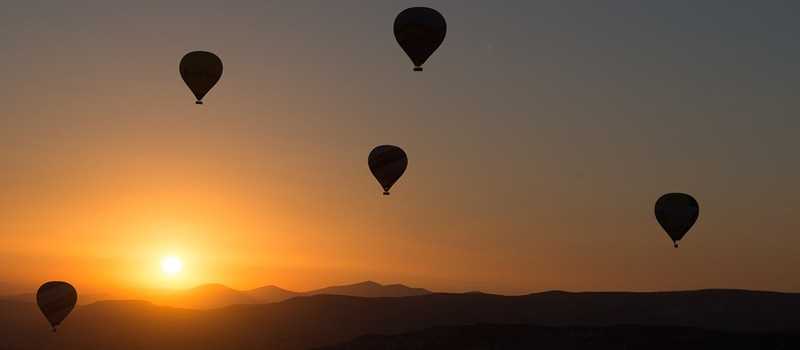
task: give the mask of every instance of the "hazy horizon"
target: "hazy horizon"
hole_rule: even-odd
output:
[[[675,292],[722,291],[762,292],[795,294],[799,292],[786,291],[728,288],[711,288],[668,290],[566,290],[560,289],[534,290],[526,292],[514,293],[489,292],[481,290],[430,290],[424,286],[410,285],[402,283],[386,283],[378,281],[365,280],[333,285],[322,285],[309,289],[300,290],[288,288],[273,284],[265,284],[254,287],[239,288],[219,283],[210,282],[186,287],[156,287],[128,288],[97,290],[81,290],[79,304],[83,305],[107,301],[129,301],[133,300],[149,302],[162,306],[168,306],[177,307],[173,304],[183,302],[179,300],[172,300],[165,302],[159,299],[168,296],[185,296],[186,292],[200,291],[209,287],[216,287],[228,289],[235,292],[252,292],[261,288],[270,287],[275,287],[288,292],[295,293],[299,296],[309,296],[317,294],[306,294],[329,288],[346,287],[355,286],[370,282],[378,283],[382,287],[401,285],[410,288],[417,288],[424,289],[433,294],[460,294],[479,293],[504,296],[518,296],[535,295],[552,292],[560,292],[580,294],[587,293],[640,293],[645,294],[652,293]],[[22,296],[35,295],[36,285],[4,289],[0,289],[0,299],[17,300]],[[276,302],[278,301],[263,302],[256,299],[251,302],[256,304]],[[199,309],[216,308],[213,306],[203,306]],[[334,293],[333,295],[350,295]],[[32,299],[27,302],[33,302],[36,300]],[[196,308],[181,306],[185,308]]]
[[[68,3],[10,0],[0,15],[0,70],[6,85],[0,96],[0,283],[31,290],[47,280],[67,280],[86,293],[133,289],[187,288],[212,282],[243,290],[269,284],[300,291],[370,280],[443,291],[519,294],[550,290],[587,291],[642,291],[723,288],[800,292],[800,216],[799,162],[800,92],[798,3],[730,1],[613,2],[509,1],[500,6],[483,1],[339,1],[215,1],[129,2],[86,0]],[[448,20],[448,38],[418,74],[391,34],[393,20],[401,9],[420,4],[438,9]],[[689,192],[701,203],[699,220],[677,250],[653,217],[655,199],[666,192]],[[226,66],[221,80],[199,107],[178,74],[178,60],[192,49],[218,53]],[[386,198],[367,167],[367,156],[374,145],[397,144],[408,152],[409,168]],[[161,266],[166,257],[178,257],[181,264],[173,273]]]

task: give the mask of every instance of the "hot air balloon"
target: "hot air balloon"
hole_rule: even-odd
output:
[[[195,104],[203,104],[202,99],[221,78],[223,70],[223,65],[221,59],[212,53],[203,51],[195,51],[187,54],[182,58],[179,68],[181,76],[197,99]]]
[[[660,197],[655,204],[655,215],[659,223],[673,241],[675,247],[678,248],[678,243],[691,228],[699,217],[699,204],[693,197],[687,194],[679,193],[669,193]]]
[[[51,281],[43,284],[37,291],[37,303],[40,309],[51,325],[53,332],[55,332],[57,328],[70,313],[76,304],[77,300],[77,293],[73,286],[66,282],[58,281]]]
[[[406,153],[400,147],[389,145],[382,145],[374,148],[370,153],[368,159],[369,168],[384,190],[383,195],[389,195],[390,189],[406,170],[408,162]]]
[[[394,23],[394,32],[397,42],[410,58],[415,66],[414,71],[423,71],[422,66],[427,60],[439,47],[443,43],[447,29],[447,25],[443,16],[437,11],[433,9],[425,7],[412,7],[401,12],[397,17]]]

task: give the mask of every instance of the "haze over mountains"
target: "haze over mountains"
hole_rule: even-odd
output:
[[[193,309],[210,309],[243,304],[262,304],[280,302],[294,297],[326,294],[373,298],[378,297],[400,297],[430,294],[431,292],[425,289],[408,287],[401,284],[384,285],[371,281],[367,281],[359,283],[329,287],[303,292],[291,291],[272,285],[249,290],[238,290],[219,284],[208,284],[184,290],[169,291],[163,290],[142,290],[129,292],[122,295],[100,294],[79,294],[79,304],[84,305],[105,300],[143,300],[157,305]],[[35,293],[24,293],[4,296],[0,295],[0,300],[10,300],[26,302],[35,302]]]
[[[243,304],[262,304],[280,302],[294,297],[318,295],[338,295],[373,298],[380,297],[403,297],[430,294],[431,292],[425,289],[408,287],[400,284],[384,285],[371,281],[354,284],[330,287],[304,292],[291,291],[275,286],[266,286],[250,290],[239,291],[220,284],[207,284],[190,289],[171,293],[157,293],[145,299],[159,305],[195,309],[210,309]]]
[[[800,330],[800,294],[722,290],[651,293],[580,293],[550,292],[519,296],[503,296],[478,293],[456,294],[435,293],[402,297],[358,297],[335,295],[298,296],[278,303],[239,305],[207,310],[193,310],[158,306],[145,302],[99,302],[77,308],[55,335],[50,332],[46,322],[33,303],[14,301],[0,301],[0,337],[8,349],[171,349],[241,349],[256,348],[305,349],[343,344],[365,335],[392,335],[421,331],[435,327],[458,327],[479,324],[510,325],[531,325],[562,328],[580,326],[592,329],[625,325],[641,327],[685,327],[710,331],[710,337],[722,332],[741,333],[746,338],[753,333],[783,334],[796,335]],[[363,285],[358,288],[374,290],[375,286]]]

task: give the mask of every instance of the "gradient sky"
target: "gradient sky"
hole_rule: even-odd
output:
[[[214,281],[241,289],[270,284],[300,290],[370,279],[447,291],[522,293],[545,290],[641,290],[739,288],[800,291],[800,198],[799,179],[800,51],[797,1],[503,1],[263,1],[7,1],[0,13],[0,189],[0,285],[32,288],[49,279],[69,280],[83,290],[100,291],[116,288],[181,288]],[[412,65],[393,39],[392,23],[399,10],[423,4],[441,10],[448,22],[448,37],[421,74],[411,72]],[[677,251],[652,217],[654,200],[666,192],[691,192],[701,204],[700,220]],[[199,107],[178,75],[179,58],[192,49],[216,52],[225,63],[224,76]],[[365,162],[371,147],[386,143],[399,145],[409,153],[410,167],[389,198],[383,197]],[[158,268],[160,258],[174,253],[187,265],[179,278],[166,279]]]

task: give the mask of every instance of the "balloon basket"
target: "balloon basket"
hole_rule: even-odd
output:
[[[198,105],[203,105],[203,102],[198,100],[199,101],[194,102]]]
[[[383,194],[385,196],[387,196],[391,194],[387,191],[384,191]]]
[[[416,67],[412,70],[415,72],[422,72],[423,70],[423,68],[421,67]]]

